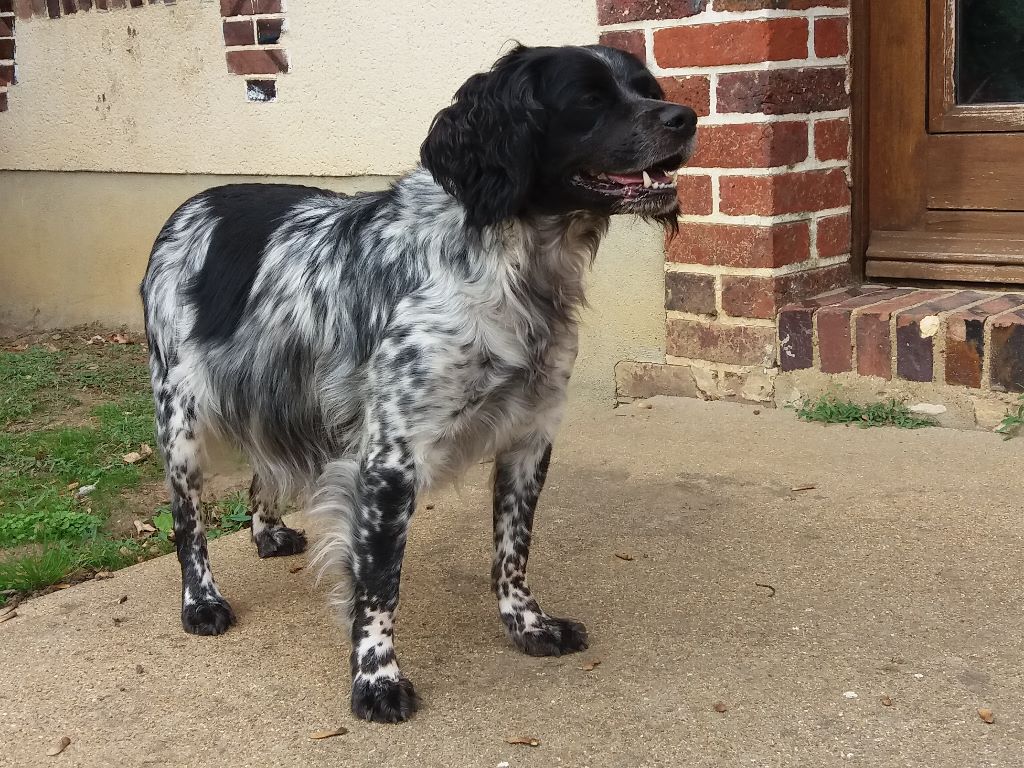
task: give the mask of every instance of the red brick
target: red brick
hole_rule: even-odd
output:
[[[0,39],[0,59],[13,60],[15,57],[15,43],[14,39]]]
[[[984,298],[984,294],[974,291],[960,291],[897,313],[896,321],[897,343],[897,372],[900,378],[911,381],[924,382],[932,382],[934,375],[934,335],[926,335],[922,332],[921,323],[926,317],[933,316],[974,303]]]
[[[815,125],[815,152],[817,160],[848,160],[850,152],[850,125],[848,120],[844,119],[818,121]]]
[[[727,275],[722,277],[722,309],[731,316],[770,319],[775,318],[780,308],[796,300],[846,285],[850,282],[850,267],[846,263],[821,269],[809,270],[784,275],[768,277]]]
[[[808,54],[808,20],[800,18],[781,18],[765,20],[730,22],[666,28],[654,31],[654,58],[660,67],[695,67],[781,61],[806,58]]]
[[[844,255],[850,253],[851,249],[852,226],[849,214],[843,214],[838,216],[828,217],[820,219],[817,224],[817,254],[819,258],[827,258]]]
[[[995,391],[1020,392],[1024,391],[1024,311],[1016,310],[999,315],[991,320],[991,338],[992,344],[990,370],[990,385]]]
[[[946,383],[974,388],[981,388],[985,349],[985,325],[991,316],[1018,306],[1024,303],[1024,295],[1007,294],[978,305],[950,314],[946,319],[944,374]]]
[[[848,19],[843,17],[819,18],[815,24],[815,52],[818,57],[825,58],[844,56],[849,52]]]
[[[856,313],[857,361],[857,371],[862,375],[871,375],[890,380],[892,376],[891,360],[892,356],[890,325],[892,314],[900,310],[944,296],[949,295],[950,291],[915,290],[900,296],[867,307]]]
[[[775,215],[821,210],[842,207],[850,204],[850,192],[845,173],[841,170],[822,170],[779,174],[767,176],[723,176],[720,181],[720,208],[723,213],[738,215],[748,214]]]
[[[885,289],[880,286],[863,286],[864,293],[833,305],[822,307],[816,314],[820,371],[827,373],[837,373],[852,371],[852,347],[851,320],[854,309],[897,297],[908,293],[912,289]]]
[[[807,159],[808,149],[808,127],[805,122],[788,122],[711,126],[700,128],[698,151],[690,163],[697,167],[770,167],[790,165]]]
[[[737,365],[752,365],[763,363],[775,345],[775,329],[771,327],[731,325],[725,325],[715,322],[704,322],[671,318],[667,322],[667,337],[666,350],[669,355],[699,359]]]
[[[885,292],[884,287],[875,285],[852,286],[845,289],[810,298],[782,307],[777,318],[779,346],[779,362],[784,372],[811,368],[813,364],[813,350],[814,318],[827,308],[839,304],[847,304],[858,301],[868,303],[877,300],[871,297]],[[825,348],[820,349],[822,356],[826,353]]]
[[[256,43],[252,20],[246,19],[245,20],[233,21],[225,20],[222,25],[225,45],[232,46],[253,45]]]
[[[686,175],[680,174],[677,179],[677,195],[680,202],[680,212],[684,214],[703,215],[710,215],[713,211],[712,181],[710,176],[698,175]]]
[[[599,44],[627,52],[635,56],[641,61],[646,62],[645,38],[643,30],[619,30],[600,33]]]
[[[261,45],[270,45],[278,43],[284,30],[284,19],[278,18],[276,19],[260,19],[256,21],[257,42]]]
[[[289,71],[287,57],[284,51],[275,49],[269,50],[242,50],[225,52],[229,71],[234,74],[273,74]]]
[[[778,267],[806,260],[810,254],[810,233],[808,223],[804,221],[764,226],[688,222],[680,225],[680,233],[668,244],[667,259],[671,262],[733,267],[762,268]]]
[[[757,70],[719,75],[717,112],[730,113],[797,114],[844,109],[850,107],[850,100],[846,90],[847,73],[845,67],[827,67],[774,70]]]
[[[717,314],[715,296],[715,279],[713,275],[675,272],[666,272],[665,289],[666,293],[665,308],[670,310],[712,315]]]
[[[598,25],[604,25],[645,20],[676,19],[684,18],[701,12],[704,8],[704,0],[597,0]]]
[[[0,91],[0,112],[4,112],[8,110],[8,95],[6,91]]]
[[[714,9],[721,11],[779,10],[804,10],[819,7],[842,8],[848,7],[849,0],[714,0]]]
[[[0,37],[12,37],[14,34],[15,20],[15,16],[5,16],[0,18]]]
[[[221,16],[228,17],[243,15],[282,13],[283,9],[281,0],[220,0]]]
[[[24,20],[32,18],[33,14],[33,9],[31,0],[16,0],[15,5],[15,9],[17,17]]]
[[[9,64],[5,65],[0,65],[0,86],[16,84],[15,70],[14,65]]]
[[[946,327],[944,371],[946,383],[980,389],[985,352],[985,326],[990,317],[1024,305],[1024,294],[1003,294],[977,305],[951,314],[946,317]]]
[[[680,77],[662,77],[657,79],[664,92],[666,100],[691,107],[700,116],[706,116],[710,114],[710,79],[704,76],[682,76]]]

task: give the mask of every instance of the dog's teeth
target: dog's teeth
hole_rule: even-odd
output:
[[[645,188],[651,188],[653,184],[652,180],[650,176],[647,171],[643,171],[643,180]]]
[[[595,176],[599,180],[607,180],[607,175],[604,173],[600,173]]]

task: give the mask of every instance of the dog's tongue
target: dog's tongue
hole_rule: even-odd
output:
[[[642,185],[644,183],[643,172],[623,174],[614,174],[610,173],[606,174],[610,179],[620,184],[627,185],[638,184]],[[666,183],[670,182],[670,178],[664,171],[647,171],[653,183]]]

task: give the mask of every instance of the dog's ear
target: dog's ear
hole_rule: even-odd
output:
[[[497,62],[490,72],[473,75],[456,93],[452,105],[438,113],[420,150],[421,162],[443,188],[459,200],[465,209],[467,225],[478,228],[498,223],[519,213],[523,208],[534,180],[538,158],[538,144],[543,128],[544,110],[536,98],[534,80],[525,54],[529,49],[518,47]]]

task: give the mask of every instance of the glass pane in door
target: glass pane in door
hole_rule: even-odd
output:
[[[1024,102],[1024,0],[957,0],[956,101],[962,105]]]

